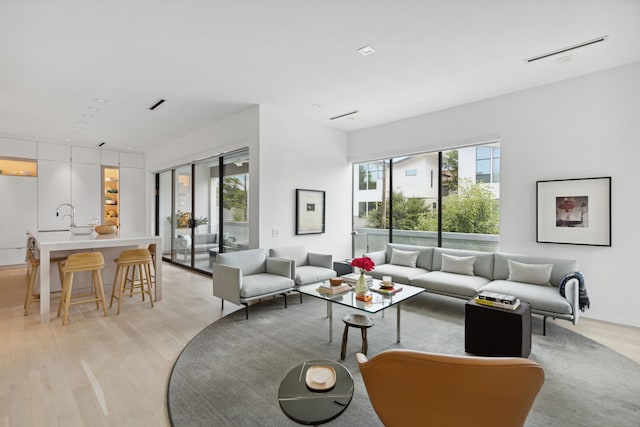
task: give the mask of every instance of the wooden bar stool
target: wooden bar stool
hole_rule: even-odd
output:
[[[117,314],[120,314],[121,302],[129,284],[129,293],[130,298],[134,294],[141,294],[143,302],[148,293],[152,308],[154,304],[151,290],[152,286],[151,275],[151,269],[152,259],[150,251],[146,249],[132,249],[122,251],[119,257],[113,261],[117,264],[109,307],[111,308],[115,299],[118,299]],[[136,270],[138,273],[139,280],[136,280]]]
[[[64,275],[64,279],[62,291],[62,297],[58,309],[58,318],[60,315],[61,310],[64,306],[63,326],[67,324],[68,313],[70,305],[93,302],[96,302],[96,309],[99,309],[101,302],[105,318],[107,315],[106,301],[104,293],[102,278],[100,270],[104,268],[104,259],[102,253],[98,252],[87,252],[85,253],[77,253],[70,255],[62,265],[62,270]],[[92,271],[92,293],[74,296],[72,294],[74,272]],[[93,298],[70,302],[72,299],[81,298],[89,296]]]
[[[150,253],[152,261],[153,270],[151,275],[151,279],[152,287],[155,283],[156,265],[156,244],[148,244],[148,249]]]
[[[343,335],[341,351],[341,360],[345,359],[349,326],[361,329],[362,342],[361,353],[366,355],[368,350],[367,329],[374,325],[374,321],[368,316],[361,314],[348,314],[342,319],[345,324],[345,327]]]
[[[27,316],[29,312],[30,307],[33,302],[40,302],[40,294],[35,294],[34,291],[35,283],[40,265],[40,259],[37,259],[31,249],[27,248],[26,252],[27,260],[27,287],[24,306],[24,315]],[[63,283],[63,274],[61,269],[61,265],[66,259],[66,257],[52,257],[49,262],[57,262],[61,286]],[[54,291],[50,293],[57,293],[62,291]]]

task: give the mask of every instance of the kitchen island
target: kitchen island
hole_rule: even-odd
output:
[[[123,234],[117,233],[105,235],[100,235],[94,232],[86,235],[77,235],[67,231],[45,231],[33,232],[29,231],[27,235],[35,239],[36,246],[39,251],[40,265],[40,311],[41,323],[48,323],[50,319],[50,296],[51,286],[50,261],[52,253],[62,251],[102,251],[108,248],[118,248],[123,249],[133,247],[146,247],[150,244],[156,244],[157,248],[161,248],[161,237],[147,235],[143,233],[129,233]],[[155,301],[160,301],[162,297],[162,256],[157,256],[156,261],[156,271],[154,291]],[[105,257],[105,264],[112,261]]]

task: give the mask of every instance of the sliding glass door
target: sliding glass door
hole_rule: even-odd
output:
[[[163,237],[163,258],[168,261],[182,265],[202,272],[211,272],[218,253],[248,249],[248,196],[249,172],[248,149],[221,156],[209,158],[167,171],[158,173],[158,216],[157,221],[159,234]]]

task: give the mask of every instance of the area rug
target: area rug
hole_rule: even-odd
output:
[[[251,305],[249,320],[245,320],[244,310],[237,311],[213,323],[197,335],[185,348],[175,363],[168,385],[168,407],[171,424],[176,427],[207,426],[278,426],[297,425],[286,417],[279,407],[277,395],[280,382],[291,369],[305,360],[318,359],[339,360],[343,325],[341,318],[352,310],[334,304],[333,343],[328,343],[328,324],[326,302],[305,296],[302,304],[292,297],[286,310],[280,298]],[[640,425],[640,365],[604,346],[552,323],[547,325],[547,336],[541,336],[542,320],[534,316],[531,359],[541,364],[545,371],[545,382],[527,419],[526,426],[615,426],[626,427]],[[396,308],[386,311],[384,317],[379,314],[372,316],[376,324],[368,331],[369,357],[385,349],[400,348],[464,355],[464,301],[428,294],[423,294],[403,303],[401,315],[401,342],[396,344]],[[381,424],[370,404],[355,358],[361,344],[359,331],[351,329],[346,359],[342,362],[353,375],[355,386],[352,402],[342,415],[328,424],[338,426],[377,426]],[[423,420],[416,420],[416,425],[428,423],[428,413]],[[464,411],[464,401],[459,407]]]

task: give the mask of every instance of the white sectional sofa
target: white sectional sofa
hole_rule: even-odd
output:
[[[376,265],[369,274],[379,279],[384,275],[392,276],[394,282],[408,284],[423,288],[430,292],[469,300],[481,291],[488,291],[513,295],[530,304],[533,313],[543,316],[543,334],[546,333],[546,317],[569,320],[576,324],[579,317],[579,281],[575,278],[567,278],[564,288],[565,296],[561,295],[559,287],[565,277],[578,271],[578,264],[576,260],[521,255],[496,252],[492,253],[467,250],[447,249],[388,243],[386,250],[365,254],[373,259]]]

